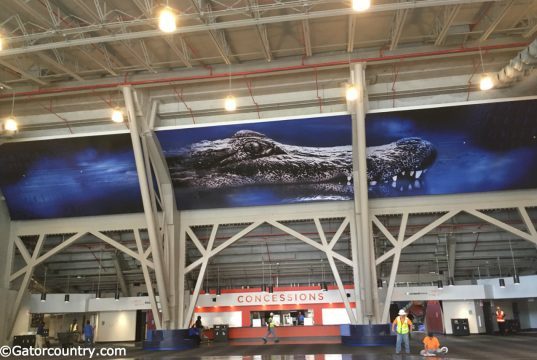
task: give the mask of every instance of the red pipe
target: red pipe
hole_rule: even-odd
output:
[[[226,73],[203,75],[184,77],[175,77],[169,78],[119,82],[107,84],[100,84],[59,88],[52,88],[0,95],[0,99],[5,98],[11,98],[13,95],[18,96],[31,96],[51,94],[71,93],[78,91],[101,89],[109,89],[126,85],[138,86],[138,85],[161,84],[197,80],[201,80],[225,78],[229,76],[245,76],[259,74],[267,74],[288,71],[348,65],[349,63],[374,62],[419,58],[431,56],[443,56],[453,54],[476,52],[480,50],[491,50],[515,48],[519,48],[528,46],[529,42],[519,42],[517,43],[494,45],[481,47],[450,49],[394,55],[390,55],[377,57],[350,59],[352,60],[343,60],[312,64],[305,64],[275,68],[254,70],[230,73]]]

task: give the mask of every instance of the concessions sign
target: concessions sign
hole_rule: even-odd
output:
[[[201,307],[218,305],[219,306],[241,306],[264,305],[304,304],[337,303],[342,303],[343,301],[338,290],[320,291],[322,290],[310,290],[306,291],[292,291],[268,293],[259,292],[237,293],[222,294],[219,298],[214,295],[199,295],[197,306]],[[349,301],[354,301],[354,296],[353,291],[347,290],[349,297]]]

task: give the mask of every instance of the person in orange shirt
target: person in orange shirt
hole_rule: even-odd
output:
[[[412,321],[408,318],[406,313],[404,309],[401,309],[398,314],[398,315],[392,324],[392,332],[396,332],[397,336],[396,343],[396,352],[398,355],[401,351],[401,343],[405,343],[405,350],[407,354],[410,353],[409,333],[411,332],[412,328]]]
[[[449,351],[447,347],[440,347],[440,343],[437,337],[435,337],[433,333],[429,331],[428,336],[427,336],[423,339],[424,349],[420,351],[420,355],[425,356],[433,356],[445,354]]]

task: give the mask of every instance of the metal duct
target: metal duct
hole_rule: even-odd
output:
[[[497,85],[501,85],[520,80],[523,77],[529,75],[529,71],[532,70],[537,63],[537,39],[535,39],[529,46],[518,53],[514,58],[510,60],[509,64],[502,68],[496,75],[496,79]]]

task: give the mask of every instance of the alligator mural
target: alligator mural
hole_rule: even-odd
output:
[[[283,144],[272,139],[261,133],[249,130],[237,131],[232,137],[210,141],[201,141],[166,155],[173,184],[178,187],[193,187],[203,189],[213,189],[235,187],[255,184],[259,185],[270,184],[338,184],[350,185],[352,178],[352,146],[320,147],[306,147]],[[384,186],[387,182],[391,186],[400,179],[409,178],[417,181],[434,161],[436,154],[433,145],[428,141],[415,137],[401,139],[392,143],[367,149],[368,179],[370,186]],[[339,187],[332,187],[336,192]],[[348,192],[346,187],[341,190]]]

